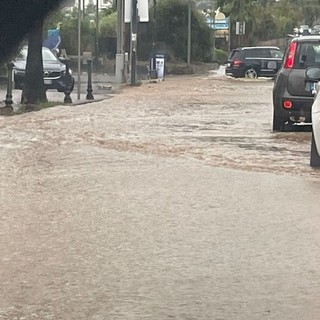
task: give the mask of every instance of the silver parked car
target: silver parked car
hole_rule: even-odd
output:
[[[56,56],[54,54],[50,49],[43,47],[42,50],[43,65],[44,71],[43,69],[44,84],[47,89],[54,89],[60,92],[73,91],[75,81],[71,74],[71,70],[69,68],[69,75],[67,72],[66,64]],[[24,46],[14,61],[14,80],[16,89],[23,89],[25,78],[27,59],[28,51],[28,47]]]
[[[312,134],[311,149],[310,162],[310,166],[315,167],[320,167],[320,67],[310,67],[305,71],[307,84],[310,83],[311,90],[315,96],[315,98],[311,108],[312,124]]]

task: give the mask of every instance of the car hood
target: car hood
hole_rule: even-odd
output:
[[[58,61],[43,61],[44,72],[45,71],[50,71],[59,72],[64,71],[66,70],[66,66],[62,63]],[[14,69],[25,70],[26,68],[26,61],[22,61],[16,60],[18,61],[14,61]]]

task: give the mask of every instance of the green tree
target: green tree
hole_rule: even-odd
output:
[[[254,29],[256,28],[257,21],[254,13],[255,11],[255,5],[253,1],[249,0],[234,0],[230,1],[227,1],[223,7],[224,12],[226,16],[230,17],[231,30],[231,34],[236,34],[236,22],[245,23],[245,30],[244,34],[232,38],[233,42],[231,45],[231,47],[252,43]]]
[[[13,1],[1,1],[0,20],[0,64],[6,62],[17,48],[22,40],[31,29],[52,11],[64,2],[64,0],[17,0]]]
[[[320,0],[306,0],[302,1],[299,1],[298,4],[299,10],[301,14],[301,18],[302,18],[304,22],[310,26],[312,26],[317,23],[317,21],[320,17]]]
[[[156,31],[156,40],[157,44],[160,49],[166,49],[171,55],[183,60],[186,61],[187,56],[187,39],[188,35],[187,31],[188,19],[188,4],[183,0],[165,0],[158,3],[156,20],[155,22],[157,26]],[[191,20],[193,25],[191,27],[192,33],[191,37],[192,41],[192,50],[191,55],[194,60],[210,61],[212,57],[211,55],[212,49],[212,36],[211,31],[204,21],[204,16],[202,15],[193,7]]]
[[[112,12],[107,15],[105,15],[101,16],[99,25],[100,25],[99,31],[100,33],[100,37],[116,37],[117,35],[117,14],[116,12]]]

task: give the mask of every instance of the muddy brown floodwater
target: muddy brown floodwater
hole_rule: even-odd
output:
[[[0,117],[0,213],[0,319],[9,320],[49,319],[82,320],[176,319],[183,320],[255,320],[259,319],[314,320],[320,317],[320,280],[319,268],[320,246],[320,171],[309,167],[310,130],[278,133],[271,132],[272,108],[272,79],[249,80],[228,78],[216,71],[204,75],[169,77],[158,83],[144,83],[139,87],[128,87],[106,100],[83,105],[61,106],[11,117]]]

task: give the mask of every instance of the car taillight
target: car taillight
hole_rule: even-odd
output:
[[[292,103],[293,102],[289,100],[285,100],[284,102],[283,100],[283,107],[287,109],[291,109],[293,105]]]
[[[289,69],[291,69],[293,67],[294,63],[294,59],[296,51],[297,46],[297,42],[292,42],[289,47],[287,52],[285,61],[284,66],[284,68]]]
[[[242,61],[240,60],[234,60],[233,63],[234,68],[235,67],[239,67],[241,65]]]

